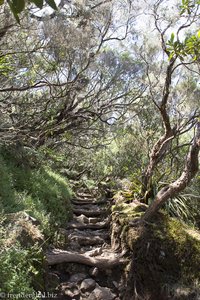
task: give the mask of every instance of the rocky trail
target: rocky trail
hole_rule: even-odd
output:
[[[56,290],[59,296],[55,299],[100,300],[105,300],[122,299],[123,283],[121,270],[124,266],[125,261],[120,253],[116,251],[111,244],[111,225],[110,208],[113,200],[108,198],[103,200],[101,196],[94,193],[89,193],[83,189],[80,189],[72,201],[73,207],[73,220],[67,224],[66,228],[61,229],[61,233],[66,237],[66,245],[65,249],[50,249],[46,255],[49,268],[49,286],[53,282],[57,282]]]

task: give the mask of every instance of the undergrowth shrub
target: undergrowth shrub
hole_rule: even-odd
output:
[[[19,247],[12,247],[6,250],[2,250],[0,253],[0,266],[1,264],[0,273],[0,292],[7,293],[11,293],[18,294],[22,293],[29,294],[34,292],[32,285],[32,277],[33,273],[37,274],[37,270],[33,266],[33,256],[31,259],[29,256],[29,251],[22,248],[23,247],[17,246]]]
[[[11,293],[18,294],[22,292],[28,294],[34,294],[34,289],[43,291],[44,287],[44,283],[41,277],[43,273],[43,253],[42,246],[45,246],[46,241],[50,242],[54,240],[55,233],[60,226],[64,226],[71,216],[71,206],[70,201],[72,192],[66,179],[57,174],[47,166],[30,157],[30,153],[26,157],[26,152],[20,153],[18,148],[17,153],[13,149],[1,148],[0,153],[0,248],[0,293]],[[31,218],[35,219],[36,225],[31,223]],[[39,241],[35,241],[36,235]],[[40,240],[40,232],[42,237]]]

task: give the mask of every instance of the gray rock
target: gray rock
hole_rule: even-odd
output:
[[[99,286],[98,284],[97,286],[91,293],[88,298],[88,300],[112,300],[116,298],[116,295],[111,292],[109,288]]]
[[[82,223],[87,224],[89,223],[89,220],[85,215],[81,214],[80,216],[76,217],[76,219],[77,221]]]
[[[96,287],[96,283],[95,280],[94,280],[90,278],[83,280],[80,287],[81,292],[85,293],[84,292],[95,290],[93,289]]]
[[[78,273],[73,275],[72,275],[69,280],[69,282],[74,282],[79,283],[88,277],[86,274],[82,273]]]

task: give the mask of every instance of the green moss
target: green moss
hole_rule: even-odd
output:
[[[144,212],[144,209],[142,205],[137,205],[133,203],[129,204],[121,202],[116,204],[112,207],[112,211],[114,218],[116,217],[120,224],[121,225],[125,226],[126,225],[132,220],[135,218],[140,218]]]
[[[133,259],[131,275],[132,280],[136,280],[139,289],[151,294],[153,293],[154,297],[163,291],[166,286],[171,287],[175,284],[179,284],[191,287],[200,282],[200,233],[193,231],[192,235],[189,227],[175,219],[171,218],[163,213],[159,213],[154,219],[153,222],[140,229],[130,228],[132,227],[126,228],[126,241],[133,253]]]

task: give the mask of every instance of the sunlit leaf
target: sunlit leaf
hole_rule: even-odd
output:
[[[175,37],[174,33],[172,33],[170,38],[170,42],[173,42],[174,41],[174,37]]]
[[[43,2],[45,1],[41,0],[31,0],[31,2],[35,4],[38,8],[42,9],[43,5]]]

